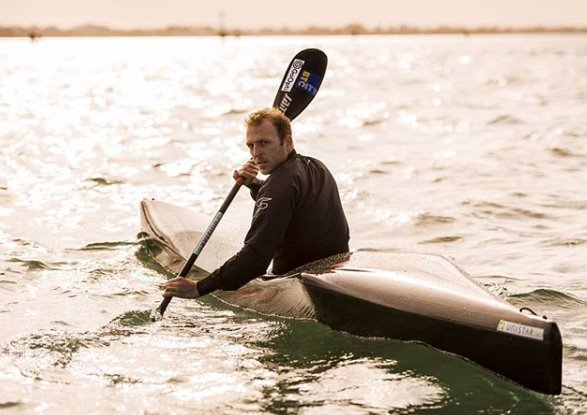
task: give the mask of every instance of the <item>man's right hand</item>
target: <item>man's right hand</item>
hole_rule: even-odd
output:
[[[244,185],[248,187],[253,183],[259,171],[258,168],[253,160],[249,160],[242,165],[240,169],[235,171],[233,174],[233,177],[236,181],[239,177],[244,179]]]

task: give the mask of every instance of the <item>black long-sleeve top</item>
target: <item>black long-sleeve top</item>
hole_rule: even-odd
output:
[[[251,280],[264,274],[273,258],[273,274],[283,274],[297,267],[316,260],[340,253],[348,252],[349,229],[341,203],[336,182],[324,164],[316,159],[300,155],[294,149],[285,161],[271,172],[267,180],[260,185],[251,187],[251,194],[255,202],[251,226],[246,236],[243,248],[210,275],[198,283],[198,290],[201,296],[216,290],[236,290]]]

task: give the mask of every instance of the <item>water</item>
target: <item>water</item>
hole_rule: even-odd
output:
[[[0,40],[0,409],[4,413],[297,413],[536,414],[587,413],[587,193],[587,36],[409,36],[404,37],[199,38],[143,38]],[[556,398],[530,392],[460,359],[415,344],[360,338],[336,332],[315,322],[280,319],[233,308],[213,298],[175,302],[161,323],[148,323],[148,312],[160,301],[160,287],[167,277],[149,258],[147,248],[139,239],[139,201],[147,196],[213,213],[231,186],[230,173],[246,159],[242,121],[247,111],[271,104],[286,65],[299,49],[320,46],[331,58],[326,80],[316,100],[294,123],[296,150],[323,159],[337,178],[352,231],[352,248],[382,251],[405,250],[438,253],[451,257],[483,284],[516,305],[530,307],[559,321],[564,341],[563,394]],[[248,202],[241,194],[233,209]]]

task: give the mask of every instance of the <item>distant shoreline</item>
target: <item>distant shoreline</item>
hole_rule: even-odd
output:
[[[108,27],[93,25],[82,26],[69,29],[61,29],[54,27],[0,27],[0,37],[27,37],[33,39],[44,37],[95,37],[154,36],[228,36],[232,37],[245,36],[301,36],[308,35],[312,36],[353,35],[471,35],[494,34],[587,34],[587,27],[480,27],[476,28],[454,27],[447,27],[425,28],[406,26],[383,28],[366,28],[357,24],[350,24],[343,27],[334,28],[324,27],[311,27],[300,29],[281,28],[277,29],[269,28],[252,30],[205,27],[193,27],[173,26],[156,29],[113,29]]]

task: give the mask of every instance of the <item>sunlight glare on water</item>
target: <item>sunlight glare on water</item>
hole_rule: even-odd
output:
[[[384,369],[369,361],[357,361],[350,364],[344,364],[324,372],[316,382],[300,385],[300,399],[303,403],[307,404],[317,401],[323,402],[322,406],[305,410],[304,413],[315,414],[325,414],[334,411],[340,411],[352,413],[358,413],[385,411],[393,408],[426,407],[431,407],[441,402],[444,397],[444,392],[435,385],[425,380],[399,374],[390,374]]]
[[[124,38],[0,39],[0,319],[0,408],[8,413],[70,414],[89,413],[401,413],[511,413],[546,414],[581,413],[587,411],[586,340],[587,201],[581,185],[587,181],[587,37],[586,36],[425,36],[213,38]],[[231,173],[250,157],[244,143],[243,119],[250,110],[271,105],[287,64],[297,50],[317,46],[327,53],[330,64],[319,94],[293,125],[297,151],[324,160],[336,178],[350,225],[352,249],[386,254],[397,250],[438,253],[452,258],[484,285],[519,307],[527,306],[558,321],[564,340],[563,395],[553,398],[530,392],[461,359],[417,344],[354,337],[312,321],[276,318],[247,311],[211,297],[195,301],[174,300],[164,319],[151,324],[148,313],[161,301],[161,286],[169,276],[149,257],[146,241],[138,241],[140,199],[151,198],[213,214],[232,185]],[[241,225],[248,226],[251,201],[241,190],[229,212],[247,214]]]

